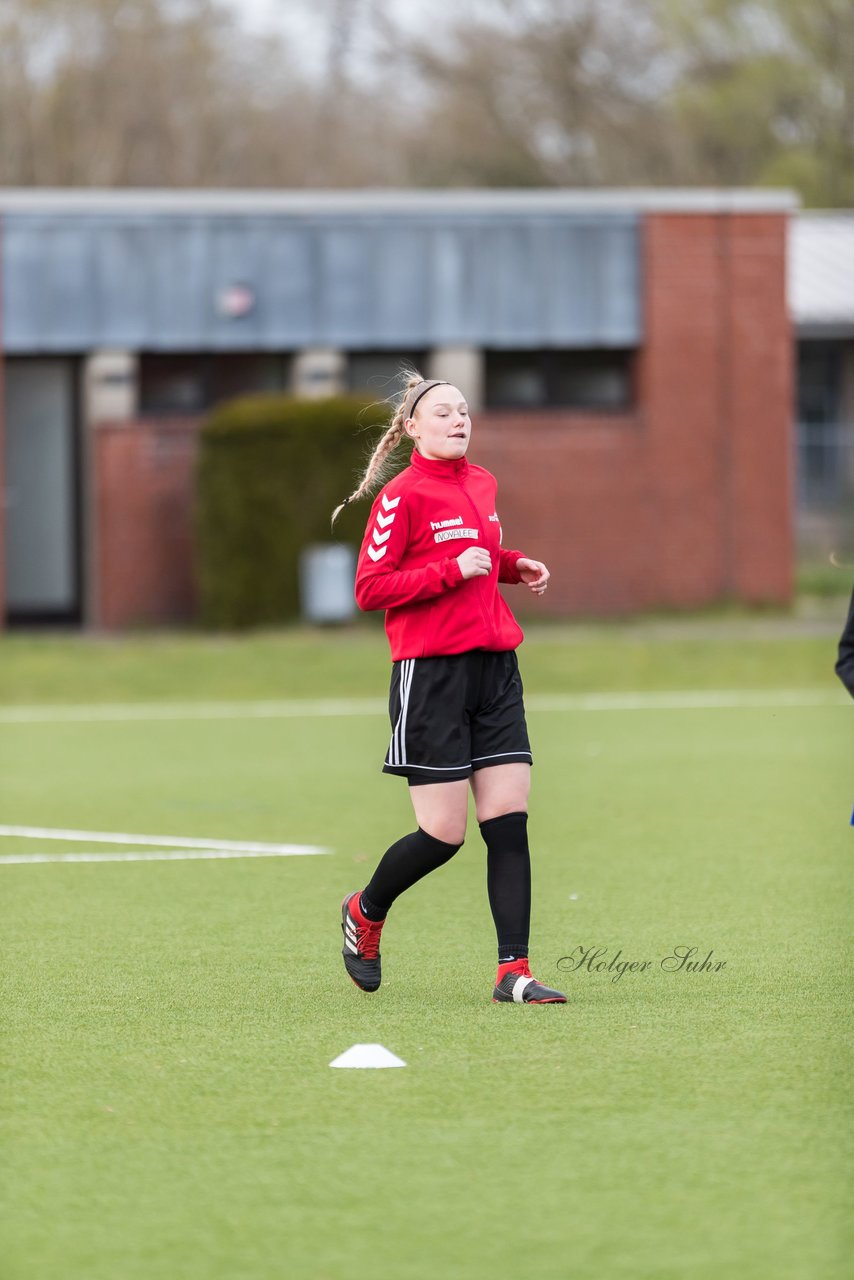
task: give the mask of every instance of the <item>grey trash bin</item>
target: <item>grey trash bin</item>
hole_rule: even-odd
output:
[[[354,595],[356,552],[348,543],[309,545],[301,552],[299,564],[300,594],[302,615],[305,620],[314,623],[344,622],[352,618],[356,610]]]

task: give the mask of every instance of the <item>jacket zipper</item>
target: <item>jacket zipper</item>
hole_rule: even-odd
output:
[[[483,589],[479,580],[478,591],[479,601],[485,624],[492,643],[497,642],[497,633],[487,612],[483,597]],[[474,515],[478,529],[484,527],[484,523],[462,479],[458,479],[458,483]],[[496,583],[496,591],[498,588]]]

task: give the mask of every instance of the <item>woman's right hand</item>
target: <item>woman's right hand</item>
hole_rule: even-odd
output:
[[[486,549],[479,547],[469,547],[456,558],[464,580],[478,576],[486,576],[491,572],[492,564],[490,554]]]

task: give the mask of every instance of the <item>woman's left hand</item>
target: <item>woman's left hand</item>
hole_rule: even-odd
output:
[[[545,592],[550,575],[549,571],[543,563],[527,558],[521,558],[516,561],[516,567],[522,580],[534,594],[541,595]]]

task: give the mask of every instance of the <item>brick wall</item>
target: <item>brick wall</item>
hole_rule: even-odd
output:
[[[636,363],[636,409],[625,416],[492,413],[477,420],[471,453],[497,474],[501,513],[508,545],[521,546],[548,564],[553,575],[548,595],[535,604],[536,613],[614,615],[654,607],[695,607],[726,600],[783,604],[791,598],[794,553],[791,462],[792,345],[785,299],[785,217],[778,215],[727,215],[663,214],[647,216],[644,229],[645,341]],[[516,593],[513,605],[531,613]]]
[[[499,508],[507,542],[548,563],[554,577],[547,596],[535,602],[516,589],[510,598],[521,613],[608,616],[657,607],[689,608],[726,600],[783,604],[790,598],[793,567],[791,448],[791,341],[785,296],[785,215],[779,214],[649,214],[644,221],[645,341],[635,363],[636,405],[624,414],[493,412],[476,415],[471,457],[494,471],[499,481]],[[108,627],[186,620],[194,611],[192,483],[197,427],[190,421],[151,421],[96,428],[97,624]]]
[[[103,423],[93,428],[95,551],[96,565],[93,624],[105,628],[121,628],[142,624],[162,624],[193,619],[196,607],[193,526],[193,479],[199,426],[195,420],[169,419],[116,424]]]
[[[538,614],[617,614],[651,605],[657,599],[658,577],[650,540],[654,530],[654,504],[647,486],[644,431],[639,415],[593,417],[560,413],[528,415],[505,413],[476,416],[470,456],[493,471],[499,483],[498,510],[501,518],[505,545],[519,548],[548,564],[552,577],[548,594],[529,605],[527,594],[513,588],[509,597],[515,610]]]

